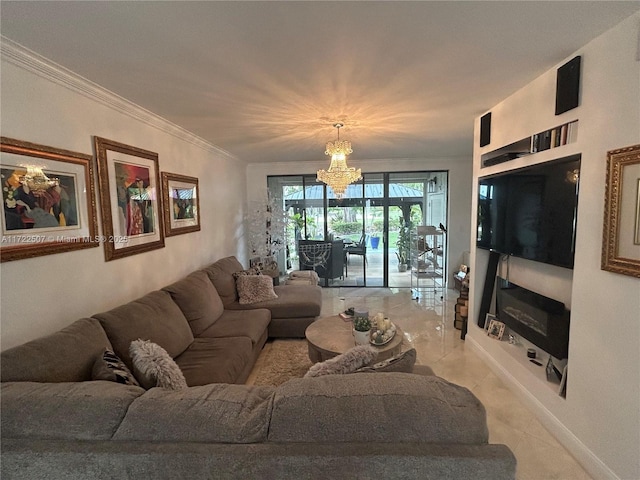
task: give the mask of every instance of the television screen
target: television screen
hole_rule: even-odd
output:
[[[578,155],[494,175],[480,178],[478,188],[477,246],[481,248],[490,249],[501,253],[568,268],[573,268],[574,258],[579,176],[580,168],[580,156]]]

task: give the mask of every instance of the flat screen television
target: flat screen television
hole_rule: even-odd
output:
[[[494,175],[479,178],[477,220],[477,247],[536,261],[572,269],[574,264],[580,161],[580,156],[576,155]]]

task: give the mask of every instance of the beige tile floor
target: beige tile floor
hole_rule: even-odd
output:
[[[413,345],[417,349],[419,363],[429,365],[438,376],[469,388],[486,406],[491,443],[503,443],[511,448],[518,460],[517,480],[590,480],[591,478],[574,459],[553,437],[524,405],[460,338],[460,331],[453,328],[453,313],[458,293],[452,290],[444,290],[442,301],[439,294],[427,293],[414,300],[410,289],[358,288],[324,288],[322,316],[334,315],[350,307],[363,307],[373,313],[384,312],[404,330],[408,345]]]

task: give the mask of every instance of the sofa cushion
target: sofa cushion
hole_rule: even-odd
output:
[[[243,270],[243,266],[233,255],[219,260],[211,265],[203,269],[207,274],[220,296],[225,307],[229,304],[235,302],[238,298],[235,279],[233,273]]]
[[[188,349],[179,356],[175,360],[183,373],[189,386],[205,385],[213,383],[236,383],[242,372],[252,360],[252,340],[248,337],[204,338],[199,337],[195,339]]]
[[[133,400],[144,393],[144,388],[103,381],[88,381],[86,382],[60,383],[4,382],[1,386],[1,404],[2,438],[7,438],[95,440],[110,440]]]
[[[103,353],[97,357],[92,370],[92,380],[99,380],[110,381],[127,385],[141,386],[128,368],[117,355],[109,349],[104,349]]]
[[[105,348],[112,349],[112,345],[97,319],[83,318],[55,333],[26,343],[22,345],[3,351],[0,355],[1,378],[3,382],[16,381],[51,382],[70,382],[91,380],[92,370],[96,358],[103,352]]]
[[[268,440],[278,442],[317,442],[319,438],[324,442],[400,442],[423,443],[477,444],[489,442],[485,409],[478,399],[467,389],[434,376],[423,376],[404,373],[378,373],[373,381],[370,375],[330,375],[314,378],[293,379],[279,386],[276,391]],[[416,412],[426,412],[417,416]]]
[[[113,439],[131,441],[247,443],[262,442],[266,440],[274,391],[274,387],[251,387],[238,385],[216,384],[189,388],[184,390],[176,391],[152,389],[136,400],[130,407],[122,423],[115,434]]]
[[[185,317],[168,292],[162,291],[154,291],[144,296],[106,312],[94,315],[99,320],[111,342],[115,353],[120,357],[129,368],[133,371],[133,366],[129,349],[130,343],[140,338],[151,341],[161,346],[174,358],[183,352],[193,341],[193,334]]]
[[[162,347],[152,342],[144,340],[136,340],[130,343],[130,352],[132,359],[135,374],[144,388],[148,389],[156,386],[167,389],[176,390],[187,388],[185,379],[180,369],[176,363]]]
[[[174,302],[178,305],[188,322],[194,335],[197,336],[216,322],[222,314],[224,307],[220,296],[204,271],[196,271],[181,280],[161,289],[169,292]]]
[[[274,291],[272,278],[264,275],[242,275],[237,278],[236,282],[239,299],[239,304],[253,304],[278,298]]]
[[[239,337],[246,336],[250,338],[254,346],[260,341],[268,327],[271,319],[271,314],[269,310],[265,309],[255,309],[247,311],[243,311],[225,310],[219,319],[214,324],[199,335],[200,338],[231,337]]]
[[[239,304],[238,300],[225,305],[225,308],[230,309],[237,310],[257,308],[268,308],[271,312],[272,318],[293,318],[316,317],[320,314],[322,303],[322,290],[320,286],[302,285],[286,285],[273,287],[278,298],[273,299],[248,305]]]

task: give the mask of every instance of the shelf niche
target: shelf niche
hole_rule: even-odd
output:
[[[487,167],[507,162],[521,157],[530,155],[553,148],[576,142],[578,131],[578,120],[566,123],[522,139],[498,149],[481,155],[481,168]]]

